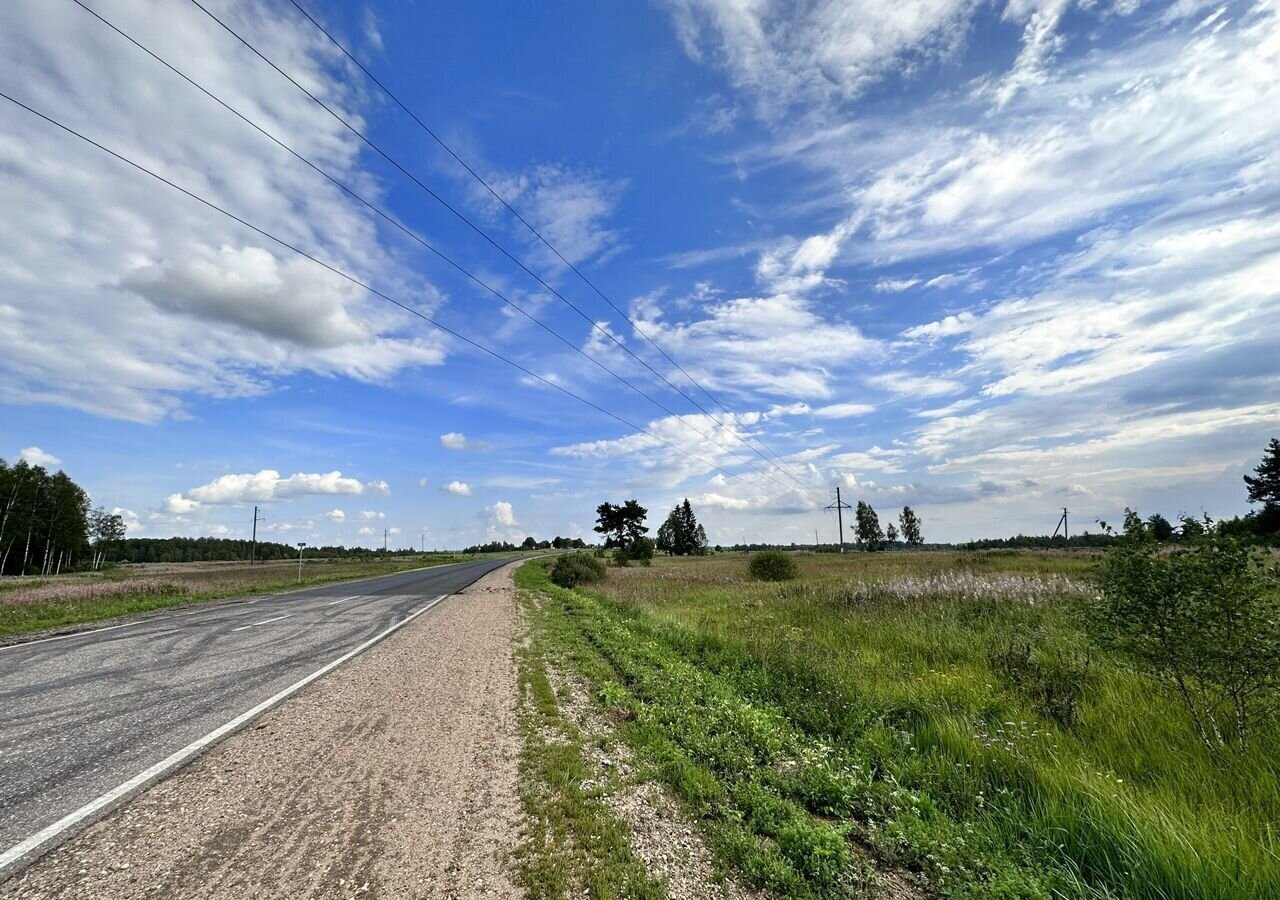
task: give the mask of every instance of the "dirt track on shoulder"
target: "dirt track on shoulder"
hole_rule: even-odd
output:
[[[0,886],[0,898],[348,898],[467,898],[519,896],[506,861],[519,836],[517,766],[520,742],[515,709],[517,682],[512,652],[518,616],[510,565],[489,575],[317,683]]]

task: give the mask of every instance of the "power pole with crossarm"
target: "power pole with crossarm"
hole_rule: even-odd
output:
[[[844,543],[842,517],[842,510],[853,508],[841,500],[840,488],[837,484],[836,491],[836,502],[826,507],[828,510],[833,509],[837,510],[839,534],[839,552],[844,554]]]

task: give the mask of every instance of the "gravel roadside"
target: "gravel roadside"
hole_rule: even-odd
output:
[[[521,817],[516,781],[520,741],[515,710],[517,679],[511,652],[519,624],[511,565],[486,576],[375,647],[345,665],[0,886],[0,898],[319,898],[518,897],[506,860],[518,842]]]

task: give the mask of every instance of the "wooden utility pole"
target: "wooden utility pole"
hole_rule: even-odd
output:
[[[837,484],[836,491],[836,502],[825,509],[836,509],[838,518],[839,552],[844,554],[844,542],[842,518],[842,510],[852,508],[841,500],[840,488]]]
[[[259,513],[259,507],[255,505],[253,516],[250,561],[250,565],[254,565],[256,554],[256,531],[257,525],[260,520]]]

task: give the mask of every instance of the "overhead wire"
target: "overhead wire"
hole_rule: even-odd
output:
[[[700,403],[691,397],[545,280],[467,216],[409,170],[360,129],[285,71],[247,39],[209,9],[199,0],[188,0],[193,5],[343,126],[506,258],[527,274],[559,301],[570,308],[591,327],[653,374],[678,394],[714,420],[714,416]],[[820,489],[800,481],[792,472],[762,454],[735,431],[730,430],[730,434],[795,483],[803,490],[813,492]]]
[[[525,375],[589,407],[635,431],[639,432],[709,468],[731,477],[735,475],[721,467],[580,395],[444,324],[413,307],[376,288],[357,277],[325,261],[290,242],[252,223],[208,199],[182,186],[140,163],[112,149],[53,117],[0,90],[0,97],[51,125],[164,184],[170,188],[236,222],[257,234],[299,255],[352,284],[418,318],[473,348],[516,369]]]
[[[742,423],[738,416],[713,395],[589,278],[509,202],[435,131],[386,85],[297,0],[288,1],[342,54],[405,113],[500,204],[585,284],[619,315],[651,346],[693,385],[780,462],[784,461],[782,456]]]
[[[764,478],[774,478],[769,473],[761,470],[657,399],[583,350],[578,346],[437,248],[396,218],[276,136],[168,61],[81,0],[71,1],[125,40],[261,134],[467,278],[587,360],[722,451]],[[742,473],[736,473],[729,477],[743,477]]]

